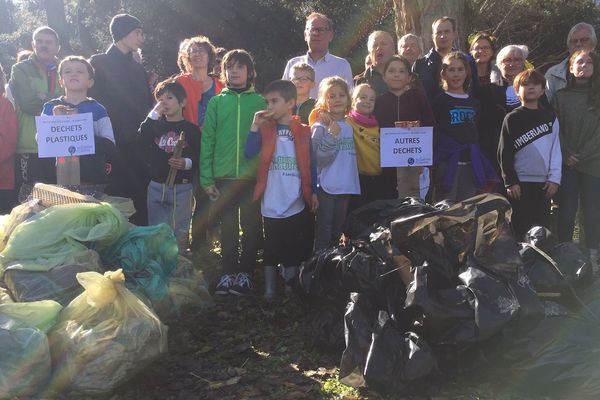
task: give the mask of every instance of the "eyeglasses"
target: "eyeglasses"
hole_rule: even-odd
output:
[[[290,80],[294,83],[299,83],[297,82],[304,83],[311,82],[314,80],[308,77],[299,77],[297,78],[293,78]]]
[[[331,30],[332,29],[328,28],[322,27],[324,28],[319,27],[313,28],[308,28],[308,26],[305,30],[305,31],[310,33],[311,34],[322,34]]]
[[[587,43],[592,39],[588,37],[584,37],[584,38],[575,39],[571,39],[570,38],[569,43],[575,45],[580,43],[583,44]]]

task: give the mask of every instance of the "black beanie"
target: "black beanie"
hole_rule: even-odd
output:
[[[110,24],[110,32],[114,42],[117,42],[134,30],[141,27],[141,22],[135,17],[128,14],[118,14],[113,17]]]

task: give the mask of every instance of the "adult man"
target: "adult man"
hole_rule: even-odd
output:
[[[548,101],[551,101],[554,93],[560,89],[565,87],[567,83],[568,69],[568,61],[570,56],[577,51],[585,49],[592,50],[596,47],[597,39],[595,31],[593,26],[584,22],[580,22],[573,26],[570,30],[567,37],[567,47],[569,52],[569,56],[565,58],[562,62],[553,66],[546,72],[545,77],[547,82],[545,91]]]
[[[413,71],[419,75],[426,93],[430,101],[438,94],[442,91],[439,83],[440,77],[440,68],[443,57],[454,50],[453,44],[457,37],[456,25],[456,21],[452,18],[445,16],[434,21],[432,25],[432,35],[434,46],[424,57],[417,60],[413,66]],[[469,54],[469,61],[471,69],[471,78],[470,93],[476,93],[478,86],[477,71],[475,63]]]
[[[307,18],[304,35],[305,40],[308,46],[308,50],[307,54],[290,59],[287,63],[282,79],[286,80],[290,80],[290,70],[293,65],[297,63],[306,63],[313,67],[315,71],[315,85],[310,92],[310,97],[314,98],[318,98],[318,87],[320,82],[325,78],[336,75],[344,78],[351,88],[353,82],[353,78],[350,65],[347,60],[336,56],[329,53],[329,45],[334,35],[332,22],[328,17],[323,14],[317,13],[311,13]]]
[[[398,53],[409,60],[412,66],[416,61],[416,60],[422,56],[423,52],[423,44],[422,40],[419,36],[409,33],[401,37],[398,41]]]
[[[354,77],[355,86],[362,83],[369,83],[374,89],[378,96],[387,91],[387,86],[383,79],[383,70],[386,63],[395,53],[395,41],[389,33],[384,31],[374,31],[369,36],[367,46],[371,63],[362,73]]]
[[[33,52],[32,56],[18,63],[13,66],[9,86],[17,107],[19,129],[15,173],[15,188],[17,193],[23,184],[32,185],[36,182],[54,183],[57,178],[53,158],[39,159],[36,138],[35,117],[41,114],[44,103],[61,95],[62,90],[58,82],[57,71],[58,60],[57,55],[60,49],[59,38],[56,32],[50,27],[43,26],[34,30],[32,44]]]
[[[107,193],[132,198],[137,213],[130,220],[139,225],[146,225],[146,190],[148,179],[146,169],[138,154],[136,143],[138,128],[152,107],[153,102],[144,68],[134,60],[132,53],[137,51],[144,41],[144,36],[140,21],[127,13],[114,16],[110,24],[110,32],[114,42],[106,53],[94,55],[90,60],[95,69],[95,84],[89,94],[106,107],[112,123],[117,147],[117,155],[112,165],[113,182],[107,189]]]

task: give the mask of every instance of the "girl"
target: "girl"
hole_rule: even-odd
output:
[[[356,155],[361,195],[352,197],[350,209],[355,209],[375,200],[393,198],[395,193],[390,194],[395,182],[387,182],[380,166],[380,157],[379,128],[378,123],[373,114],[376,97],[376,92],[369,84],[365,83],[354,87],[352,98],[352,108],[347,120],[353,130],[354,141],[356,148]]]
[[[404,57],[395,55],[384,65],[384,80],[389,90],[378,98],[375,105],[374,114],[381,128],[400,126],[404,127],[411,126],[433,126],[434,121],[433,114],[423,90],[415,84],[415,77],[411,71],[410,62]],[[383,174],[391,175],[391,184],[392,198],[414,197],[421,198],[421,194],[419,177],[423,169],[419,167],[402,167],[398,168],[385,168]]]
[[[461,201],[475,195],[478,189],[483,189],[489,181],[498,182],[497,177],[490,162],[482,155],[479,145],[479,135],[476,122],[479,111],[479,102],[467,93],[471,81],[469,63],[465,54],[458,52],[452,52],[445,56],[442,62],[441,73],[442,86],[445,92],[436,97],[433,103],[433,110],[436,122],[437,133],[434,148],[434,165],[437,169],[436,176],[436,192],[434,197],[436,201],[447,199],[453,202]]]
[[[0,65],[0,215],[9,214],[16,201],[16,193],[14,193],[14,174],[15,156],[17,140],[17,118],[15,110],[11,102],[5,96],[5,75]]]
[[[319,121],[312,126],[312,144],[316,155],[318,179],[318,189],[317,193],[319,205],[317,212],[316,223],[315,252],[337,244],[342,232],[342,226],[346,216],[350,195],[360,194],[360,189],[357,164],[356,152],[352,128],[345,119],[350,107],[350,96],[347,83],[343,78],[336,76],[323,80],[319,86],[319,94],[316,108],[322,110],[319,115]]]
[[[558,233],[560,242],[572,240],[575,217],[580,199],[582,207],[586,246],[588,249],[594,272],[598,273],[598,244],[600,240],[600,163],[600,92],[598,88],[600,84],[600,60],[595,52],[583,50],[574,53],[569,60],[569,76],[567,88],[557,91],[553,98],[553,105],[558,117],[560,128],[560,141],[563,157],[562,181],[559,193]]]

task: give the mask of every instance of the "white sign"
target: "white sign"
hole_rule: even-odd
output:
[[[45,115],[35,117],[36,122],[38,149],[39,158],[44,158],[68,156],[78,156],[95,154],[93,120],[92,113],[84,113],[80,114],[47,116]]]
[[[380,128],[380,145],[381,167],[431,166],[433,161],[433,127],[412,127],[408,128]]]

